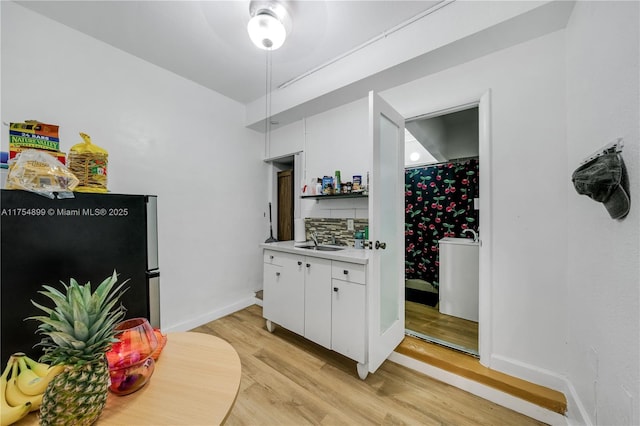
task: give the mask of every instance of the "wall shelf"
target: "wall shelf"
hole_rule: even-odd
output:
[[[359,198],[367,198],[369,194],[361,193],[351,193],[349,194],[324,195],[304,195],[300,197],[303,199],[318,199],[316,200],[325,199],[336,199]]]

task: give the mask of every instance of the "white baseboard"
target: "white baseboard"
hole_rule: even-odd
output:
[[[510,358],[494,354],[491,358],[491,368],[500,372],[532,382],[542,386],[557,390],[565,395],[567,402],[567,421],[569,425],[573,425],[592,426],[593,424],[588,415],[574,387],[567,377],[559,375],[550,371],[532,366]]]
[[[537,420],[553,426],[571,426],[566,417],[560,414],[543,408],[537,405],[479,383],[457,375],[429,364],[424,363],[399,353],[393,352],[387,359],[392,361],[468,392],[487,400]]]
[[[552,389],[557,390],[566,394],[566,377],[557,374],[551,371],[543,369],[506,357],[499,355],[491,355],[490,368],[497,371]]]
[[[255,304],[255,297],[253,294],[242,299],[225,306],[206,313],[190,320],[173,325],[166,328],[162,327],[162,331],[165,333],[171,332],[186,331],[190,330],[199,326],[233,313]]]
[[[567,380],[567,392],[565,392],[567,399],[567,406],[568,410],[567,417],[568,417],[570,426],[593,426],[594,424],[591,420],[586,410],[573,385]]]

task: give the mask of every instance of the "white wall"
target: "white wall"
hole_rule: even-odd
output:
[[[640,425],[639,405],[640,401],[640,305],[640,211],[639,206],[640,147],[639,138],[640,96],[639,37],[640,8],[638,2],[581,2],[577,3],[567,28],[567,134],[568,156],[566,168],[570,174],[583,159],[617,137],[623,137],[625,145],[623,155],[630,181],[631,211],[624,220],[612,220],[602,205],[585,196],[578,195],[569,181],[563,182],[568,189],[568,302],[567,307],[569,330],[567,343],[569,360],[568,375],[579,400],[572,409],[581,409],[586,424],[607,425]]]
[[[340,170],[342,182],[352,181],[353,175],[360,175],[365,183],[367,174],[370,170],[368,144],[368,100],[364,98],[304,119],[282,127],[272,132],[267,158],[275,158],[301,151],[305,153],[303,168],[301,175],[301,185],[310,185],[312,179],[327,176],[334,176],[336,170]],[[339,200],[334,199],[318,200],[302,200],[300,206],[300,217],[331,218],[368,218],[368,202],[366,198]]]
[[[361,98],[372,88],[381,91],[402,82],[419,77],[422,71],[432,72],[454,62],[459,63],[463,58],[475,57],[563,27],[572,6],[570,1],[535,0],[531,1],[464,1],[442,2],[436,6],[438,10],[412,22],[398,31],[386,33],[373,42],[335,62],[329,64],[286,87],[274,91],[271,95],[271,111],[280,122],[288,123]],[[265,100],[263,96],[247,105],[247,125],[254,125],[264,119],[265,109]],[[414,58],[428,58],[416,67]],[[447,50],[448,45],[456,45],[452,50]],[[502,28],[494,33],[493,26]],[[392,67],[396,72],[387,73]]]
[[[217,316],[240,303],[250,303],[254,290],[261,288],[262,277],[259,244],[266,239],[268,227],[263,214],[266,204],[265,166],[262,160],[262,136],[244,128],[244,106],[218,94],[45,18],[11,2],[2,2],[2,121],[11,122],[35,119],[60,125],[61,144],[64,152],[80,140],[78,132],[83,131],[91,135],[93,142],[109,151],[108,186],[113,193],[150,193],[159,195],[159,234],[161,278],[161,321],[164,329],[185,329]],[[7,150],[6,127],[2,131],[3,149]]]
[[[567,31],[559,31],[433,74],[382,93],[407,118],[469,102],[491,89],[491,169],[480,173],[492,177],[491,196],[493,258],[491,264],[491,367],[569,393],[569,417],[588,424],[639,424],[639,259],[640,231],[636,196],[640,163],[638,141],[638,2],[578,2]],[[85,131],[111,152],[109,188],[115,192],[148,192],[160,195],[160,233],[164,326],[178,328],[199,324],[260,286],[261,275],[258,243],[266,238],[268,225],[263,215],[267,188],[264,137],[242,128],[243,106],[10,3],[2,2],[2,120],[8,122],[34,118],[60,124],[65,150],[77,141],[77,131]],[[625,137],[625,157],[631,182],[632,211],[624,221],[612,221],[601,206],[572,190],[570,173],[585,155],[617,136]],[[334,119],[340,128],[361,111],[348,105],[302,121],[289,130],[292,136],[305,128],[309,133],[302,146],[325,158],[306,163],[310,175],[341,170],[346,177],[357,173],[321,145],[336,142],[321,124]],[[288,138],[290,145],[277,152],[300,148],[300,142]],[[473,21],[455,27],[473,33]],[[340,144],[351,143],[341,131]]]
[[[560,31],[383,92],[383,97],[407,118],[445,109],[479,100],[486,91],[491,90],[491,136],[492,169],[480,172],[493,177],[491,191],[493,219],[493,234],[483,236],[493,244],[491,292],[492,323],[491,359],[484,361],[493,368],[564,391],[567,362],[566,276],[567,240],[566,184],[569,174],[566,170],[564,32]],[[335,157],[336,150],[342,147],[351,149],[350,160],[361,149],[366,149],[366,132],[368,108],[364,99],[306,118],[306,148],[307,178],[333,172],[326,167],[344,160]],[[303,206],[303,216],[336,217],[338,213],[322,210],[340,207],[323,199],[318,203],[304,200],[312,206]]]
[[[409,121],[405,123],[406,128],[420,143],[439,163],[453,158],[449,157],[445,154],[448,143],[446,126],[442,117],[433,117],[433,118],[422,120]]]
[[[265,157],[266,159],[277,158],[290,155],[300,151],[304,151],[304,120],[300,120],[293,123],[280,127],[276,126],[272,127],[266,142]]]
[[[639,424],[639,339],[640,226],[635,197],[639,183],[639,43],[637,2],[578,2],[567,28],[383,92],[383,97],[408,118],[478,100],[483,93],[491,91],[491,170],[481,169],[481,176],[491,175],[492,249],[490,296],[491,306],[491,367],[564,392],[569,401],[568,420],[570,424]],[[602,206],[575,192],[569,178],[581,159],[618,136],[625,139],[624,157],[629,172],[632,202],[631,214],[623,221],[612,221]],[[337,108],[314,117],[327,124],[340,115]]]
[[[567,370],[566,287],[567,214],[566,205],[568,173],[566,169],[565,124],[564,32],[556,32],[383,92],[382,96],[407,118],[460,105],[479,99],[484,92],[491,91],[491,170],[484,169],[480,158],[480,178],[491,175],[491,189],[492,235],[480,235],[492,248],[490,288],[491,314],[491,358],[482,361],[491,367],[557,389],[563,387],[562,377]]]
[[[492,352],[491,367],[565,392],[569,401],[568,421],[575,424],[639,424],[639,336],[640,231],[638,210],[633,202],[639,183],[639,33],[639,7],[637,2],[578,2],[567,30],[554,33],[384,92],[383,96],[407,117],[467,102],[489,88],[491,92],[491,170],[480,173],[492,175],[493,250],[491,293],[492,317]],[[630,178],[632,211],[624,221],[612,221],[601,205],[575,193],[569,175],[584,157],[618,136],[626,139],[624,155]]]
[[[461,120],[460,122],[450,123],[447,127],[447,149],[446,154],[448,159],[456,159],[468,157],[474,157],[479,155],[478,146],[478,124],[477,120]],[[473,110],[477,115],[477,110]]]
[[[364,184],[366,177],[366,173],[370,170],[368,142],[368,100],[365,98],[305,119],[305,137],[306,171],[307,182],[316,177],[335,176],[335,171],[340,170],[342,182],[352,181],[353,175],[360,175]],[[368,218],[368,206],[367,199],[351,199],[341,200],[332,199],[328,200],[305,200],[301,203],[302,217],[363,218]]]
[[[475,157],[479,156],[478,137],[479,133],[478,118],[478,107],[422,119],[414,120],[406,121],[405,125],[410,134],[420,140],[422,145],[439,161],[444,161],[470,157]]]

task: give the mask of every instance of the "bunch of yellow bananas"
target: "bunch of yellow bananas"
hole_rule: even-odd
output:
[[[11,356],[3,373],[0,380],[1,426],[7,426],[16,422],[31,412],[39,409],[47,386],[52,379],[65,368],[61,365],[51,366],[47,364],[40,363],[28,357],[23,353],[17,353]]]

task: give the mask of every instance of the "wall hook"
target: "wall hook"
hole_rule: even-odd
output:
[[[621,153],[624,145],[622,138],[618,138],[601,148],[585,159],[579,165],[583,165],[603,155],[611,153]]]

